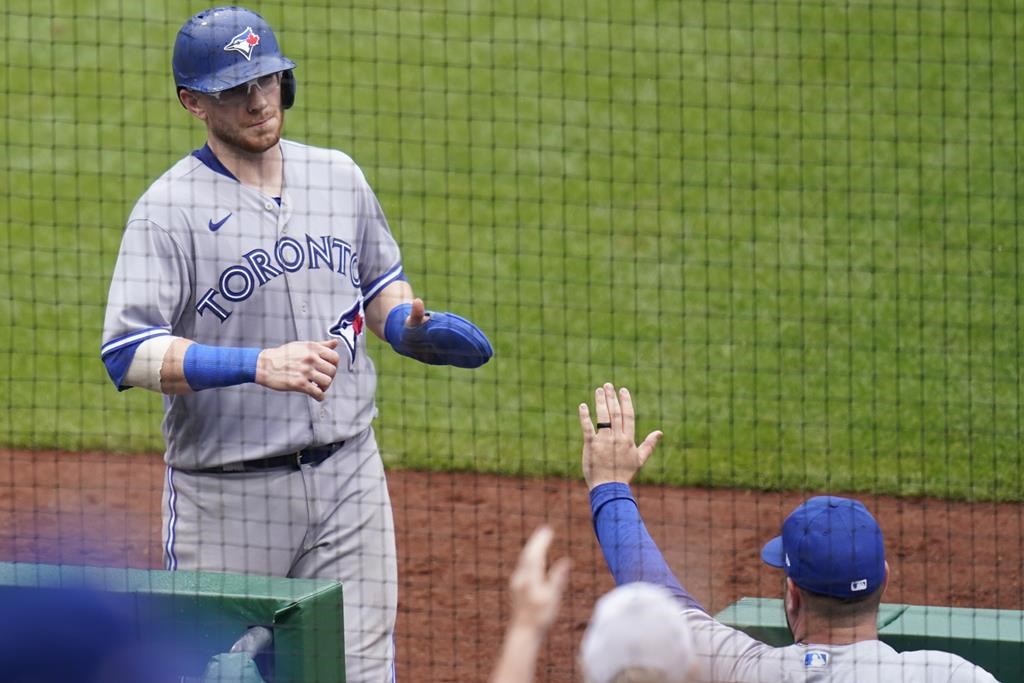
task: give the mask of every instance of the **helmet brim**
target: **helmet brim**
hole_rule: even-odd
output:
[[[295,69],[295,63],[285,57],[276,55],[266,55],[247,62],[238,63],[202,78],[194,79],[190,81],[179,83],[179,87],[207,94],[212,94],[225,91],[257,78],[274,73]]]

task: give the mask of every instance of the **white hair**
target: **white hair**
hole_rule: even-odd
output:
[[[693,669],[694,655],[690,629],[679,604],[667,589],[653,584],[631,583],[616,588],[599,599],[582,641],[580,651],[580,663],[585,683],[687,683]]]

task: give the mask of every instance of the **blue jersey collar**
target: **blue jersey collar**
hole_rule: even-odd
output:
[[[192,155],[201,161],[202,163],[215,172],[218,173],[238,182],[238,180],[222,163],[215,155],[207,143],[201,149],[192,151]]]
[[[207,143],[202,148],[193,151],[192,155],[201,161],[202,163],[215,172],[225,176],[237,182],[240,182],[222,163],[215,155]],[[275,202],[280,206],[282,202],[280,197],[274,197]]]

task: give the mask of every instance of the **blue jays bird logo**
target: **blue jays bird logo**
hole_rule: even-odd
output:
[[[361,296],[351,307],[341,314],[336,323],[328,330],[331,336],[341,339],[349,351],[350,359],[350,369],[355,360],[359,335],[363,333],[365,322],[362,306]]]
[[[233,37],[223,49],[226,51],[236,51],[243,55],[247,60],[251,60],[251,54],[254,48],[260,43],[260,39],[259,35],[253,32],[250,26],[245,29],[245,30]]]

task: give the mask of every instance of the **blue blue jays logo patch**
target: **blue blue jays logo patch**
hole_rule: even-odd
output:
[[[363,332],[365,323],[362,306],[362,296],[350,308],[343,312],[335,324],[328,330],[331,336],[341,339],[349,351],[350,361],[350,369],[356,357],[358,338]]]
[[[246,29],[232,38],[224,47],[224,51],[236,51],[243,55],[247,60],[251,60],[251,54],[253,50],[260,42],[260,37],[252,31],[251,27],[247,27]]]

